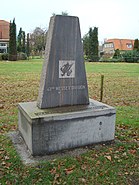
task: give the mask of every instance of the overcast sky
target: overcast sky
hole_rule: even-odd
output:
[[[103,41],[106,38],[125,38],[134,39],[139,38],[139,0],[67,0],[9,0],[2,1],[0,13],[0,19],[8,21],[12,20],[15,16],[15,20],[17,27],[17,33],[20,27],[26,32],[31,32],[38,26],[42,28],[46,28],[48,29],[50,17],[51,17],[53,13],[57,14],[61,14],[62,11],[66,11],[69,15],[78,16],[80,20],[81,32],[82,36],[89,31],[89,27],[98,27],[98,33],[99,41]]]

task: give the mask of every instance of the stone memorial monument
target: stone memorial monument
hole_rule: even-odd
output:
[[[19,115],[18,128],[26,144],[32,155],[41,155],[50,154],[64,149],[68,149],[87,145],[95,143],[104,142],[114,140],[115,128],[115,121],[116,113],[114,108],[105,104],[89,99],[85,68],[83,57],[83,48],[82,46],[80,29],[78,17],[58,15],[51,17],[49,27],[45,52],[45,58],[42,71],[39,93],[37,102],[27,102],[19,104]]]

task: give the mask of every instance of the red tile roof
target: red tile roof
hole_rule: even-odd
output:
[[[9,24],[9,22],[4,20],[0,20],[0,24]]]
[[[115,49],[124,50],[133,50],[134,42],[134,40],[128,39],[109,39],[105,42],[108,43],[113,43],[114,45],[114,49],[117,50]]]
[[[10,23],[4,20],[0,20],[0,39],[9,39],[9,25]]]

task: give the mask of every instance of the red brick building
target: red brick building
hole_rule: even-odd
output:
[[[0,20],[0,53],[7,53],[9,40],[9,25],[10,23],[4,20]]]
[[[119,49],[121,53],[125,51],[133,50],[134,44],[134,40],[128,39],[109,39],[105,41],[103,47],[103,52],[105,56],[112,57],[115,52],[116,49]]]

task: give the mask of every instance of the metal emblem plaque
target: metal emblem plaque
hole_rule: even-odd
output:
[[[75,61],[73,60],[60,60],[59,63],[59,78],[75,78]]]

